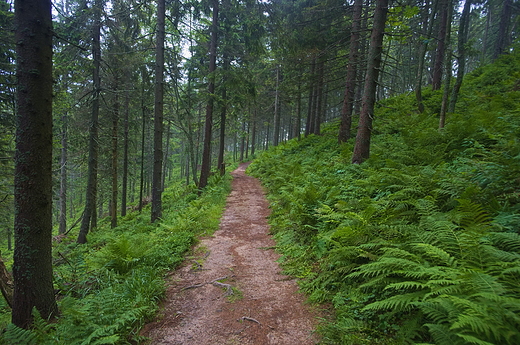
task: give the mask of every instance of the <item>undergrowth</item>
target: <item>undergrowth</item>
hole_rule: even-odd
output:
[[[286,272],[300,278],[301,288],[308,293],[312,301],[332,304],[336,317],[321,324],[323,344],[520,344],[520,256],[519,213],[520,179],[520,131],[519,104],[520,56],[516,53],[501,58],[496,64],[481,69],[466,78],[456,113],[449,115],[446,128],[440,132],[437,128],[441,92],[425,91],[424,101],[428,109],[424,114],[416,114],[413,95],[404,95],[384,101],[376,111],[370,159],[360,165],[350,165],[353,142],[337,145],[337,125],[330,125],[320,137],[312,135],[300,141],[289,141],[262,154],[249,168],[250,173],[260,178],[268,189],[272,211],[270,222]]]
[[[54,281],[58,299],[60,314],[55,323],[48,323],[35,313],[34,330],[25,330],[8,323],[8,308],[0,305],[6,330],[0,340],[1,344],[50,344],[54,345],[121,344],[137,344],[146,342],[139,334],[141,327],[155,316],[158,304],[165,291],[164,273],[178,266],[183,260],[185,254],[194,244],[197,236],[213,233],[218,227],[220,218],[230,186],[229,174],[224,177],[214,175],[200,197],[195,189],[180,183],[171,186],[163,192],[163,218],[155,224],[149,222],[149,206],[140,213],[135,211],[119,219],[119,227],[110,230],[110,219],[102,219],[98,229],[90,234],[86,245],[77,245],[71,235],[54,247]]]

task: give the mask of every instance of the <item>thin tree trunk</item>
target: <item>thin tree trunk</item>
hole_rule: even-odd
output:
[[[501,11],[499,24],[496,43],[493,55],[493,59],[497,58],[502,54],[503,54],[506,48],[510,43],[509,36],[510,38],[510,28],[511,14],[513,10],[512,0],[504,0]]]
[[[119,98],[117,94],[118,82],[116,77],[116,84],[114,89],[116,90],[114,102],[113,106],[112,123],[112,158],[111,162],[112,184],[110,206],[111,228],[117,227],[117,209],[118,187],[118,133],[119,111]]]
[[[219,4],[218,0],[213,0],[213,13],[211,34],[210,49],[209,80],[208,91],[209,95],[206,109],[205,126],[203,151],[200,178],[198,187],[200,192],[207,185],[211,167],[211,139],[213,120],[214,94],[215,90],[215,79],[214,72],[216,68],[217,36],[218,32],[218,18]]]
[[[138,209],[140,213],[143,207],[144,191],[144,177],[145,155],[145,143],[146,121],[146,114],[147,110],[144,102],[145,94],[145,79],[146,77],[145,68],[141,69],[142,80],[143,86],[142,84],[141,107],[142,114],[141,135],[141,156],[140,177],[139,200],[139,204]]]
[[[127,90],[125,97],[125,104],[124,127],[124,134],[123,138],[124,142],[123,151],[123,165],[122,186],[121,209],[121,216],[126,216],[127,202],[128,177],[128,162],[129,140],[129,102],[130,98]]]
[[[156,45],[155,78],[155,85],[154,124],[154,155],[152,187],[152,196],[151,219],[152,223],[162,217],[162,175],[163,153],[163,116],[164,78],[164,54],[165,32],[165,0],[158,0],[157,4],[157,22]]]
[[[349,52],[349,57],[347,71],[345,93],[342,110],[342,114],[338,137],[338,142],[340,143],[345,142],[350,139],[352,122],[352,116],[355,97],[356,77],[358,68],[361,22],[363,4],[363,0],[355,0],[354,2],[353,13]]]
[[[469,27],[470,12],[472,0],[466,0],[462,13],[460,20],[458,38],[458,54],[457,59],[458,63],[457,72],[457,76],[452,91],[451,95],[448,109],[448,113],[453,113],[457,102],[459,91],[461,87],[463,80],[465,70],[466,58],[465,45],[467,41],[467,34]]]
[[[67,128],[68,114],[65,112],[62,117],[61,149],[60,166],[60,196],[59,200],[60,204],[59,227],[58,233],[63,235],[66,231],[67,225],[67,152],[68,147]]]
[[[227,87],[226,82],[227,78],[227,74],[229,67],[230,61],[227,53],[224,53],[223,60],[223,74],[224,72],[222,87],[222,105],[220,119],[220,136],[219,147],[218,160],[217,165],[222,177],[225,173],[225,164],[224,160],[225,146],[226,125],[227,109]]]
[[[352,163],[359,164],[370,157],[370,142],[377,84],[382,53],[382,46],[385,26],[388,9],[388,0],[376,0],[376,7],[374,15],[372,32],[368,55],[367,72],[366,72],[364,92],[362,102],[362,106],[354,150],[352,159]]]
[[[322,116],[322,112],[324,107],[324,76],[325,65],[323,61],[318,62],[318,83],[316,93],[316,107],[314,119],[315,120],[314,125],[314,129],[313,133],[316,135],[320,135],[321,129]]]
[[[433,0],[433,6],[430,13],[429,19],[426,19],[423,25],[423,31],[425,34],[423,41],[420,45],[418,57],[418,65],[416,82],[415,93],[419,112],[422,113],[424,112],[424,107],[422,95],[422,87],[424,71],[425,56],[428,49],[428,43],[433,31],[434,24],[434,20],[438,1]],[[447,35],[449,35],[449,30],[447,30]],[[449,40],[445,41],[449,44]],[[451,21],[449,21],[448,24],[449,26]]]
[[[443,92],[443,96],[441,104],[441,108],[439,116],[439,129],[443,129],[445,125],[447,110],[449,104],[450,88],[452,73],[452,58],[451,35],[451,20],[453,12],[453,5],[452,0],[448,0],[449,6],[449,13],[448,17],[450,18],[447,28],[447,35],[446,39],[448,43],[446,49],[446,59],[445,57],[446,65],[445,78]]]
[[[251,144],[251,154],[253,157],[255,153],[256,141],[256,133],[257,129],[256,120],[256,116],[257,108],[255,103],[255,105],[253,114],[252,125]]]
[[[19,327],[29,328],[33,320],[32,312],[35,307],[44,319],[53,318],[58,312],[53,290],[52,247],[52,102],[53,89],[52,66],[52,41],[53,35],[50,0],[15,0],[15,35],[17,62],[17,93],[16,140],[14,190],[15,219],[14,217],[15,245],[13,271],[14,287],[13,296],[12,323]]]
[[[313,128],[314,118],[313,114],[314,105],[313,100],[314,102],[314,92],[315,88],[314,85],[315,63],[315,59],[313,59],[311,65],[310,74],[309,89],[309,93],[308,108],[307,117],[306,121],[305,136],[307,136],[312,133],[313,133]]]
[[[442,81],[445,52],[446,42],[446,34],[448,19],[448,0],[439,0],[440,8],[440,21],[439,26],[437,46],[435,59],[435,63],[433,69],[432,90],[439,90],[441,87]]]
[[[280,118],[281,114],[280,109],[280,92],[279,88],[280,80],[280,66],[277,66],[276,71],[276,82],[275,80],[276,86],[275,94],[274,109],[274,121],[273,146],[278,146],[280,137]]]
[[[93,57],[93,94],[92,111],[89,129],[89,147],[88,170],[88,177],[84,212],[77,241],[78,243],[83,244],[87,242],[87,235],[89,231],[97,226],[96,202],[97,198],[98,170],[98,162],[99,148],[98,139],[99,119],[100,97],[101,84],[100,75],[101,51],[100,39],[101,23],[101,12],[103,8],[103,4],[102,0],[95,0],[93,8],[94,12],[93,39],[92,53]]]

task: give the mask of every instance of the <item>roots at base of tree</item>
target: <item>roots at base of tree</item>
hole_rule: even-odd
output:
[[[219,282],[219,280],[223,280],[229,278],[226,276],[211,281],[206,283],[202,283],[196,284],[182,288],[181,291],[187,290],[189,289],[198,288],[203,286],[209,284],[213,285],[217,287],[224,288],[226,291],[224,295],[226,297],[233,295],[234,295],[234,293],[231,285],[229,284]]]

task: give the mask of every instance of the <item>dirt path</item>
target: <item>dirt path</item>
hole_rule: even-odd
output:
[[[280,269],[276,261],[280,256],[273,251],[274,242],[268,234],[269,228],[266,219],[269,213],[268,205],[259,182],[254,178],[245,175],[246,163],[233,172],[232,191],[228,198],[225,212],[221,221],[220,228],[212,237],[203,239],[198,247],[198,254],[200,265],[193,260],[172,274],[170,287],[158,321],[148,324],[141,334],[152,339],[151,344],[215,345],[228,344],[315,344],[318,340],[313,333],[317,314],[304,304],[304,297],[297,292],[296,282],[280,273]],[[226,297],[227,285],[233,287],[234,294]]]

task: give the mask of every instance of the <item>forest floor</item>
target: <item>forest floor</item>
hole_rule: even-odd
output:
[[[145,326],[141,334],[151,339],[150,344],[192,345],[233,344],[293,344],[304,345],[318,343],[318,337],[314,332],[320,312],[305,302],[305,297],[299,292],[295,279],[282,274],[277,261],[279,256],[273,249],[275,244],[270,235],[266,218],[269,214],[268,203],[258,180],[245,174],[246,163],[233,172],[232,190],[229,196],[219,229],[212,236],[203,238],[183,266],[169,275],[166,296],[157,319]]]

